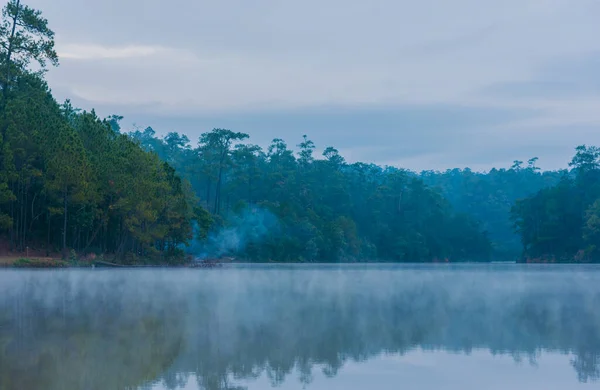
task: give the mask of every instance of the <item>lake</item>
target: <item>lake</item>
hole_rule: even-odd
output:
[[[595,266],[497,265],[347,265],[333,266],[307,265],[269,266],[233,265],[220,269],[0,270],[0,390],[191,389],[413,389],[597,389],[600,385],[600,268]]]

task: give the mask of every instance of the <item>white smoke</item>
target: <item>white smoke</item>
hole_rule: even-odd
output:
[[[226,256],[233,256],[243,252],[250,243],[259,243],[266,237],[271,234],[276,234],[279,229],[279,225],[277,217],[268,210],[257,206],[247,207],[240,213],[234,215],[229,218],[225,226],[217,231],[210,233],[206,241],[197,243],[187,250],[193,253],[198,259],[215,258]]]

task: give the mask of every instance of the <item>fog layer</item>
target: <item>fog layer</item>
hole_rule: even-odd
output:
[[[0,273],[0,389],[116,389],[137,388],[159,382],[166,388],[175,389],[192,379],[202,389],[232,389],[237,380],[266,375],[274,385],[297,380],[309,385],[317,368],[333,378],[350,361],[362,362],[386,352],[401,355],[418,348],[469,353],[477,348],[534,362],[542,353],[572,353],[573,383],[597,380],[599,376],[600,334],[600,268],[580,268],[498,266],[422,267],[378,266],[338,266],[235,267],[211,271],[154,270],[144,271],[4,271]]]

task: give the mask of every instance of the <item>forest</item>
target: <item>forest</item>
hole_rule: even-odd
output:
[[[75,108],[69,100],[59,103],[54,97],[43,75],[60,62],[54,47],[54,34],[42,14],[16,0],[11,0],[4,6],[0,28],[0,248],[3,254],[24,254],[30,250],[50,256],[75,257],[102,256],[123,264],[153,263],[178,264],[196,258],[232,256],[244,261],[267,262],[355,262],[359,261],[434,262],[511,260],[561,262],[600,262],[600,148],[579,146],[568,170],[542,171],[533,157],[526,163],[515,161],[510,168],[493,169],[488,172],[474,172],[467,168],[416,173],[400,168],[364,163],[348,163],[334,147],[328,146],[320,156],[315,154],[315,145],[306,134],[290,147],[283,139],[276,138],[265,148],[251,143],[248,134],[227,129],[206,130],[196,141],[174,131],[162,136],[150,127],[129,132],[121,129],[119,114],[101,118],[94,112]]]

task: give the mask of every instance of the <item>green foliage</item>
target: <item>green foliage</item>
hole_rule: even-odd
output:
[[[326,147],[321,160],[313,157],[314,143],[304,135],[297,158],[282,139],[274,139],[265,152],[258,146],[245,143],[248,135],[219,129],[202,134],[196,149],[182,136],[172,132],[160,140],[150,128],[132,135],[147,150],[157,151],[162,159],[169,162],[190,181],[198,199],[212,212],[213,228],[206,235],[207,241],[221,250],[206,255],[235,255],[251,261],[296,261],[319,262],[358,261],[487,261],[490,255],[490,243],[479,224],[468,216],[456,213],[441,194],[407,171],[364,164],[348,164],[334,147]],[[276,223],[267,224],[272,218]],[[235,242],[228,247],[227,241]]]
[[[57,66],[58,59],[54,49],[53,33],[39,11],[27,7],[18,0],[11,0],[4,8],[0,25],[0,86],[3,90],[0,113],[0,234],[13,250],[23,251],[26,247],[45,249],[47,253],[62,250],[64,259],[76,252],[85,255],[91,252],[107,253],[123,262],[134,258],[162,262],[179,261],[184,257],[180,247],[188,243],[193,234],[192,218],[196,215],[205,231],[210,220],[201,212],[189,183],[181,178],[170,165],[160,160],[156,154],[144,151],[135,140],[119,132],[121,116],[113,115],[104,120],[99,119],[94,112],[86,112],[76,108],[68,100],[62,105],[57,104],[42,77],[44,73],[31,71],[27,68],[33,60],[43,69],[47,62]]]
[[[573,158],[569,165],[579,172],[593,171],[600,168],[600,148],[594,146],[588,147],[585,145],[581,145],[576,148],[576,154]]]
[[[118,259],[126,259],[128,253],[134,253],[139,257],[166,261],[182,255],[179,246],[184,245],[192,238],[192,219],[196,202],[188,183],[180,178],[171,166],[161,161],[156,154],[146,152],[130,137],[114,131],[109,121],[100,120],[95,114],[75,109],[68,102],[60,106],[53,100],[44,84],[35,83],[36,75],[23,75],[29,83],[20,83],[6,106],[10,114],[5,117],[7,129],[4,178],[9,192],[0,199],[0,210],[5,217],[0,219],[15,248],[20,249],[26,246],[44,246],[49,251],[60,248],[66,256],[69,248],[85,253],[90,250],[115,254]]]
[[[527,198],[517,201],[512,210],[512,219],[523,244],[525,259],[564,262],[578,261],[593,262],[600,262],[600,173],[600,149],[596,147],[579,146],[570,165],[573,169],[570,175],[565,175],[557,185],[542,190]]]
[[[519,257],[521,252],[521,244],[519,240],[519,236],[514,233],[513,222],[510,217],[512,206],[519,200],[534,194],[542,189],[555,185],[566,172],[554,172],[550,171],[542,172],[535,165],[538,158],[533,158],[528,161],[527,167],[522,167],[523,161],[515,161],[511,169],[493,169],[486,173],[476,172],[469,169],[453,169],[442,172],[424,171],[420,176],[426,183],[439,189],[452,206],[460,212],[470,215],[481,224],[481,228],[488,233],[493,246],[493,258],[498,259],[514,259]]]
[[[587,245],[586,250],[591,257],[600,258],[600,197],[586,210],[584,221],[584,233],[583,237],[584,241]]]
[[[85,254],[89,251],[112,253],[119,259],[126,260],[128,253],[135,253],[137,257],[166,261],[182,255],[179,246],[184,245],[192,238],[192,219],[196,202],[188,183],[180,178],[171,166],[161,161],[156,154],[146,152],[130,137],[114,131],[109,121],[100,120],[95,114],[75,109],[67,102],[60,107],[52,98],[44,83],[40,83],[36,75],[24,74],[8,100],[3,123],[7,129],[4,150],[3,184],[0,188],[0,221],[15,250],[28,246],[45,247],[48,252],[61,248],[66,258],[71,248]]]
[[[2,10],[2,19],[0,23],[0,61],[1,71],[0,82],[5,98],[9,87],[13,83],[13,78],[24,72],[32,61],[36,61],[43,70],[48,61],[53,65],[58,65],[58,57],[54,49],[54,33],[48,26],[47,20],[41,16],[41,12],[22,4],[20,0],[9,0]]]

